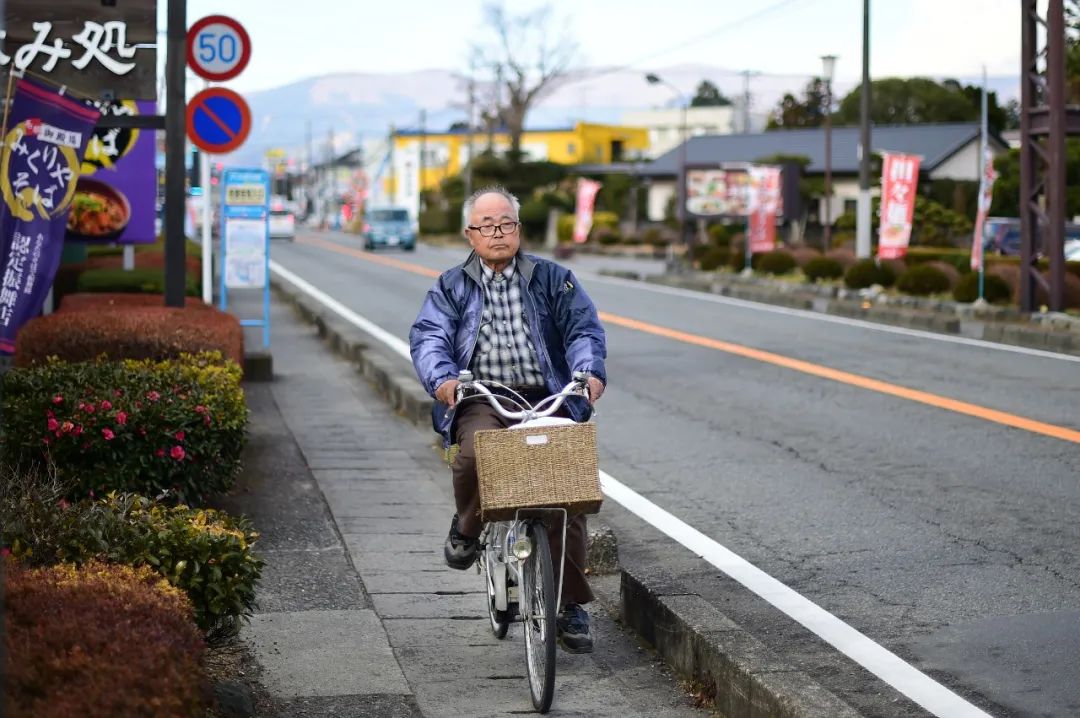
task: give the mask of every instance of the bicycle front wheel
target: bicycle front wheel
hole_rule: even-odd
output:
[[[545,713],[550,708],[554,691],[556,638],[556,600],[551,556],[547,533],[542,522],[530,522],[527,534],[532,544],[532,552],[522,563],[522,585],[519,597],[525,636],[527,669],[533,706],[538,712]]]

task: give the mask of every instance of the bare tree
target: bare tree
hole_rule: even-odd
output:
[[[492,68],[494,76],[492,97],[494,114],[503,122],[510,137],[510,156],[513,162],[521,158],[521,140],[527,114],[537,102],[557,86],[558,81],[566,75],[577,54],[578,46],[565,27],[555,27],[551,6],[546,5],[521,15],[510,15],[501,2],[490,2],[484,6],[485,23],[495,34],[494,42],[474,45],[473,51],[482,65]]]

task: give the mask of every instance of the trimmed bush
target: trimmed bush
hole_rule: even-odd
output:
[[[1008,283],[1002,278],[994,274],[986,273],[984,284],[984,298],[991,303],[1006,303],[1010,301],[1012,296],[1012,291]],[[959,302],[974,302],[978,297],[978,287],[979,277],[977,272],[970,272],[959,277],[958,281],[952,291],[953,298]]]
[[[152,294],[163,294],[165,290],[164,271],[152,269],[136,269],[128,271],[114,268],[88,269],[79,274],[75,284],[76,291],[81,292],[145,293]],[[200,296],[201,292],[199,278],[188,273],[185,284],[187,296]]]
[[[874,259],[864,259],[856,262],[847,270],[844,276],[845,285],[852,289],[864,289],[876,284],[885,287],[890,287],[895,283],[896,277],[891,268],[886,265],[879,266]]]
[[[756,268],[760,271],[773,275],[782,275],[792,272],[796,267],[796,260],[788,250],[779,249],[762,254],[756,263]]]
[[[1013,302],[1018,301],[1019,295],[1021,270],[1018,264],[998,264],[988,265],[986,271],[987,276],[993,275],[1001,278],[1010,288],[1010,297]]]
[[[803,268],[809,261],[822,256],[821,252],[813,247],[796,247],[788,250],[794,258],[798,267]]]
[[[213,308],[199,307],[193,300],[183,309],[160,306],[119,306],[99,311],[68,311],[65,300],[64,311],[33,319],[21,328],[16,338],[15,365],[23,367],[39,364],[53,356],[72,362],[91,361],[103,355],[112,359],[144,359],[163,360],[200,352],[219,352],[239,365],[243,363],[243,332],[238,320],[232,315]]]
[[[191,609],[184,596],[148,568],[137,569],[93,562],[78,568],[70,565],[28,570],[7,558],[6,619],[7,678],[4,688],[7,711],[11,718],[45,716],[56,718],[115,718],[125,716],[154,716],[164,718],[192,718],[204,715],[208,704],[201,661],[206,646],[191,620]]]
[[[239,470],[247,417],[238,365],[222,361],[221,354],[202,354],[164,362],[141,361],[69,363],[55,360],[33,368],[10,370],[3,379],[4,455],[9,464],[38,467],[54,463],[62,480],[73,484],[79,496],[116,490],[155,496],[166,490],[175,501],[201,503],[206,497],[231,489]]]
[[[609,211],[596,211],[593,215],[592,227],[594,231],[604,228],[608,229],[617,230],[619,222],[619,217],[617,213]]]
[[[1080,308],[1080,277],[1066,271],[1064,278],[1064,308],[1069,309],[1076,308]],[[1040,285],[1036,285],[1036,302],[1040,305],[1045,305],[1049,303],[1049,293]],[[1048,270],[1042,273],[1043,278],[1049,286],[1050,279],[1050,274]]]
[[[709,226],[708,231],[709,236],[712,243],[719,247],[730,247],[732,236],[736,233],[736,229],[732,226],[718,223]]]
[[[159,307],[164,306],[164,295],[117,293],[77,293],[65,296],[57,311],[62,312],[91,311],[97,312],[112,310],[118,308],[143,307]],[[185,297],[185,308],[200,309],[208,309],[212,307],[196,297]]]
[[[925,266],[929,266],[937,269],[943,273],[947,278],[949,282],[949,292],[955,287],[961,275],[961,273],[953,264],[939,260],[934,260],[925,263]]]
[[[133,494],[112,494],[101,499],[68,502],[63,497],[71,491],[53,475],[7,471],[0,492],[0,544],[9,548],[13,555],[29,565],[51,565],[64,562],[79,564],[95,559],[137,566],[149,566],[186,593],[192,604],[195,620],[204,629],[211,630],[230,625],[233,620],[250,614],[254,604],[255,587],[264,563],[253,555],[252,546],[257,537],[245,519],[235,519],[222,512],[181,507],[168,508]]]
[[[885,267],[892,272],[892,274],[896,279],[903,274],[908,268],[908,266],[904,259],[881,259],[879,257],[877,261],[880,266]]]
[[[857,260],[855,253],[851,248],[834,248],[826,252],[825,256],[836,261],[841,264],[845,271],[855,264]]]
[[[817,257],[810,260],[803,266],[802,270],[805,276],[811,281],[838,279],[844,275],[844,268],[838,261],[829,257]]]
[[[593,239],[602,246],[609,246],[619,244],[622,240],[620,233],[615,229],[605,226],[596,228],[592,232]]]
[[[729,260],[729,250],[723,247],[710,246],[705,248],[699,260],[701,269],[705,271],[714,271],[727,264]]]
[[[898,277],[896,285],[900,291],[917,296],[925,296],[949,291],[950,285],[948,276],[939,269],[928,264],[913,266]]]

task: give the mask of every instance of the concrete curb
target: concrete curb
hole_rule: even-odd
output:
[[[719,712],[727,718],[857,718],[860,713],[790,665],[700,596],[689,592],[661,572],[623,568],[621,575],[621,600],[622,620],[652,645],[675,670],[702,685],[705,692],[712,697]]]
[[[854,709],[790,666],[701,597],[686,592],[661,573],[627,569],[619,565],[617,540],[610,528],[598,526],[590,530],[587,571],[592,574],[621,573],[620,608],[623,622],[659,651],[669,665],[685,677],[701,682],[725,718],[858,718]],[[432,401],[411,375],[405,376],[396,362],[370,349],[370,340],[366,334],[326,311],[315,302],[276,277],[270,281],[276,294],[291,304],[304,319],[316,327],[321,338],[337,353],[355,363],[360,371],[400,415],[421,426],[429,424]]]
[[[644,275],[629,271],[602,272],[606,275],[660,285],[710,293],[751,301],[882,323],[906,328],[917,329],[1073,355],[1080,355],[1080,322],[1053,316],[1036,315],[1026,320],[1021,314],[1002,311],[980,314],[974,311],[941,310],[917,306],[909,307],[878,303],[868,299],[832,297],[810,291],[809,287],[797,285],[778,287],[762,283],[724,282],[724,278],[689,275]]]

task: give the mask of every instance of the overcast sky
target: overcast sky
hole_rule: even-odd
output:
[[[820,55],[838,54],[837,80],[856,80],[861,71],[861,0],[551,0],[550,5],[581,47],[580,63],[588,67],[626,65],[644,69],[690,63],[792,76],[792,88],[803,86],[798,78],[820,73]],[[483,2],[476,0],[402,0],[394,1],[293,0],[188,0],[189,25],[205,15],[225,12],[245,24],[253,42],[253,61],[242,75],[226,85],[240,91],[266,89],[308,77],[337,72],[394,72],[427,69],[464,70],[468,65],[468,46],[492,36],[482,21]],[[873,0],[871,11],[871,71],[873,77],[923,75],[977,77],[984,63],[990,75],[1019,75],[1020,5],[1016,0]],[[530,0],[509,0],[510,12],[539,6]]]

